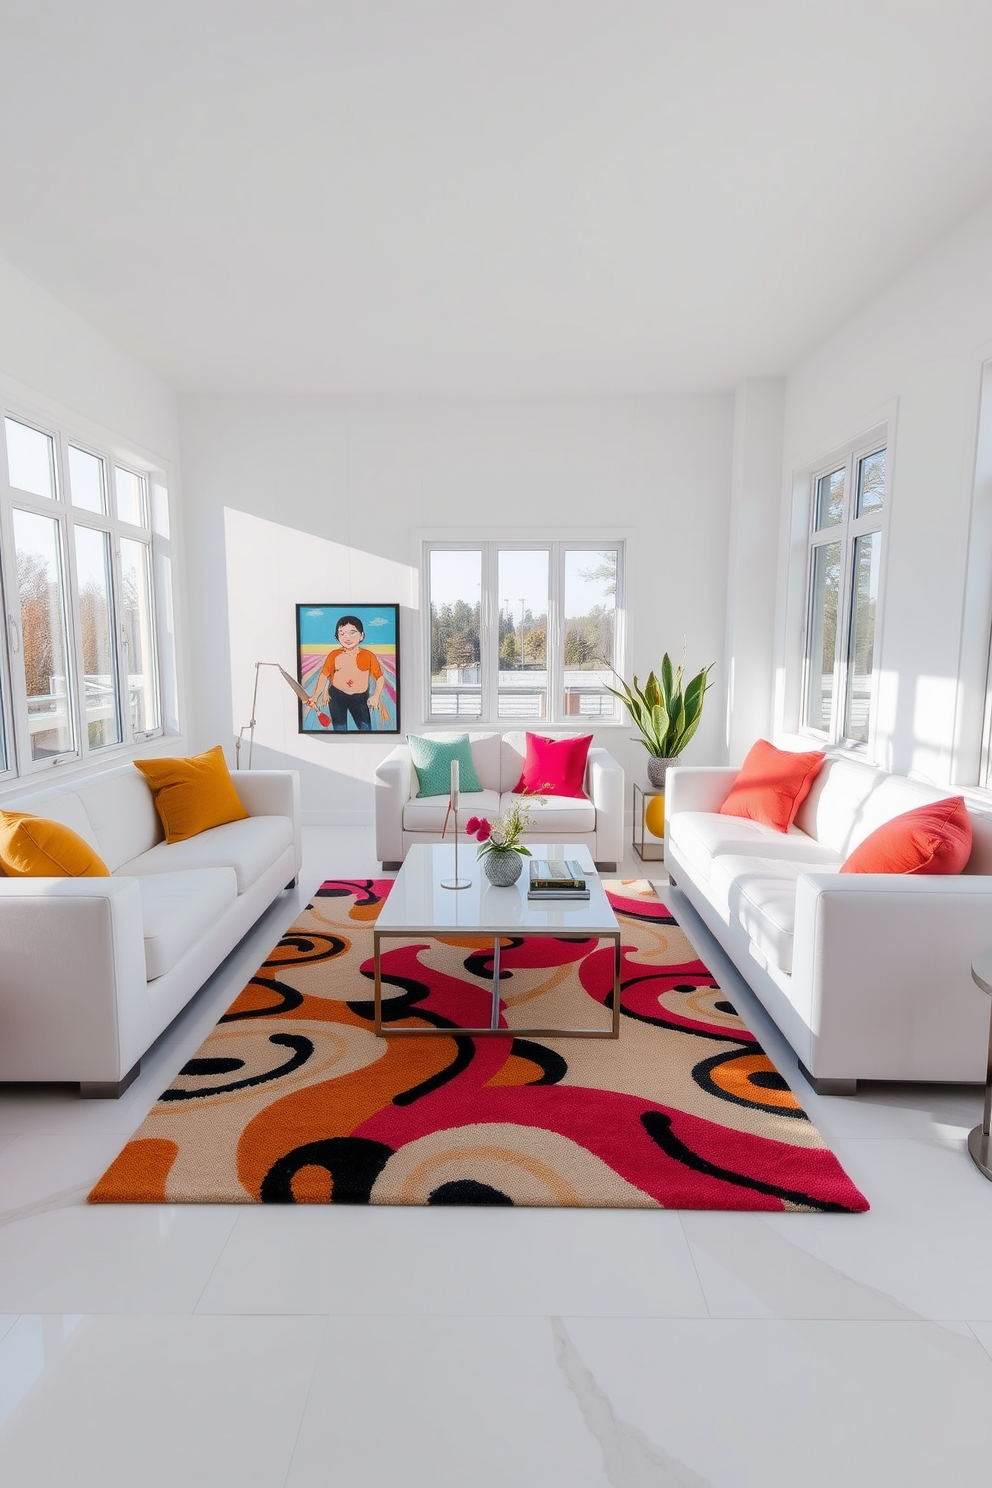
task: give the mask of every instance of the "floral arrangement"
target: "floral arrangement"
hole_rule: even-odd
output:
[[[522,795],[514,798],[504,812],[490,820],[484,817],[470,817],[466,824],[466,832],[478,840],[477,856],[481,858],[487,853],[512,851],[524,856],[531,856],[530,850],[519,840],[524,832],[533,824],[534,818],[527,812],[526,797]]]

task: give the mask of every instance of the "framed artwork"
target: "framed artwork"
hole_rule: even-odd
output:
[[[397,734],[400,730],[399,637],[399,604],[320,603],[296,605],[299,693],[299,733],[335,735],[371,733]]]

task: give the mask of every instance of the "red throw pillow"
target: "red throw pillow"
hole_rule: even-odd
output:
[[[849,856],[840,869],[841,873],[937,874],[957,874],[963,871],[969,860],[972,848],[972,824],[963,796],[956,796],[915,808],[888,821],[871,833]]]
[[[749,752],[727,797],[719,809],[721,813],[748,818],[784,832],[793,822],[797,813],[825,759],[822,751],[804,752],[781,751],[764,739],[756,742]]]
[[[522,792],[573,797],[586,796],[583,787],[587,756],[593,735],[559,739],[552,739],[527,732],[526,738],[526,752],[522,775],[514,789],[517,794]]]

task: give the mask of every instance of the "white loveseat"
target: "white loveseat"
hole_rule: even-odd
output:
[[[299,776],[292,771],[236,772],[232,778],[249,818],[213,828],[183,842],[166,844],[150,788],[141,772],[129,763],[65,785],[3,799],[0,806],[60,821],[84,838],[110,868],[111,877],[61,878],[0,878],[0,1082],[78,1081],[84,1096],[118,1096],[137,1075],[141,1057],[280,892],[295,883],[301,867]]]
[[[612,872],[623,855],[624,777],[622,768],[605,748],[590,746],[584,781],[585,797],[550,796],[527,803],[535,823],[523,840],[552,843],[581,842],[587,845],[596,865]],[[376,852],[385,869],[398,868],[412,843],[440,842],[448,803],[448,795],[417,799],[419,783],[407,743],[394,747],[375,772]],[[474,794],[462,791],[459,812],[460,837],[471,815],[492,817],[507,806],[523,769],[526,752],[526,732],[490,732],[469,734],[472,759],[482,791]],[[427,736],[442,741],[460,736],[456,732],[425,731]],[[566,738],[575,734],[551,733],[543,737]]]
[[[719,811],[737,772],[721,767],[672,767],[666,781],[665,861],[671,878],[701,916],[797,1053],[803,1073],[820,1093],[854,1093],[858,1079],[917,1081],[984,1082],[988,1047],[989,1003],[970,978],[971,958],[992,946],[992,814],[968,800],[973,829],[972,856],[963,875],[951,876],[839,874],[840,864],[877,826],[911,808],[958,793],[895,776],[849,758],[827,759],[787,834]]]

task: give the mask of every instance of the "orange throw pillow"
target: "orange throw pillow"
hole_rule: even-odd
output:
[[[972,849],[972,823],[963,797],[957,796],[930,803],[901,814],[876,829],[851,853],[840,869],[841,873],[937,874],[959,874],[966,868]]]
[[[28,813],[0,811],[0,867],[5,875],[16,877],[56,877],[109,876],[109,870],[89,844],[76,832],[60,823]]]
[[[158,758],[133,761],[146,778],[153,792],[155,807],[165,830],[167,843],[182,841],[211,828],[248,817],[234,786],[221,745],[202,754],[188,758]]]
[[[797,813],[825,759],[823,751],[797,752],[780,750],[764,739],[756,742],[749,752],[727,797],[719,809],[724,814],[748,818],[784,832],[793,822]]]

